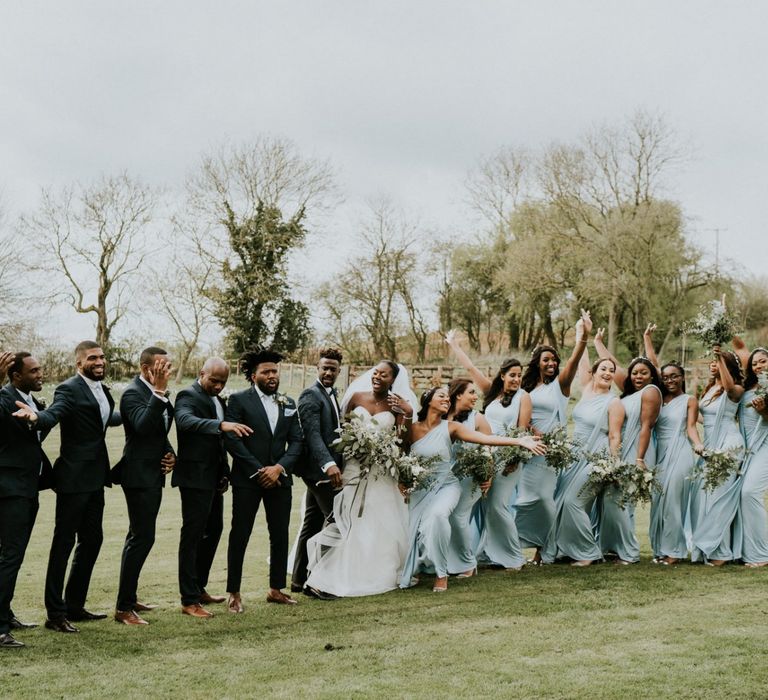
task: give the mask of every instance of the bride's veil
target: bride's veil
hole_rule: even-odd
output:
[[[398,364],[399,371],[390,390],[405,399],[412,407],[415,415],[419,407],[417,398],[411,387],[407,369],[402,364]],[[353,394],[360,392],[367,392],[373,390],[372,379],[374,368],[371,368],[352,382],[345,391],[341,403],[341,416],[346,415],[349,402]]]

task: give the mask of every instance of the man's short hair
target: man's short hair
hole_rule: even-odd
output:
[[[90,340],[83,340],[75,347],[75,353],[76,359],[87,350],[96,349],[101,347],[97,342]]]
[[[139,361],[139,365],[147,365],[152,363],[154,355],[166,355],[168,354],[166,350],[162,348],[155,346],[151,346],[142,350]]]
[[[274,363],[279,363],[284,359],[282,354],[270,348],[265,348],[257,346],[251,350],[244,353],[240,358],[240,368],[246,378],[250,381],[252,375],[257,369],[259,364],[267,362]]]
[[[328,359],[338,361],[340,365],[342,362],[343,356],[341,352],[338,348],[331,347],[327,347],[320,350],[319,355],[319,359]]]
[[[24,361],[27,357],[31,357],[31,353],[24,351],[15,353],[12,364],[8,368],[7,373],[8,379],[11,380],[14,373],[19,373],[23,370]]]

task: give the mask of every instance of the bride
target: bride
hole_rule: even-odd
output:
[[[308,541],[309,573],[306,583],[308,588],[338,597],[364,596],[382,593],[398,588],[400,576],[409,547],[408,532],[408,510],[394,478],[380,474],[363,477],[368,483],[362,483],[359,464],[354,460],[347,460],[343,472],[344,486],[334,499],[332,522]],[[411,422],[417,399],[410,388],[406,368],[386,359],[352,383],[345,393],[341,407],[343,416],[354,412],[372,431],[393,430]]]

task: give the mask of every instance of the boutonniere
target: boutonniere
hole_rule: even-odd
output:
[[[275,401],[281,406],[286,407],[291,405],[291,401],[287,395],[283,394],[276,394]]]
[[[38,405],[42,410],[46,409],[47,405],[46,399],[42,398],[35,398],[35,400]]]

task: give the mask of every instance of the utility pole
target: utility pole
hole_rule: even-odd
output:
[[[708,231],[713,231],[715,234],[715,273],[716,279],[719,279],[719,257],[720,239],[720,235],[721,231],[725,232],[729,229],[723,228],[713,228],[711,229],[705,229]]]

